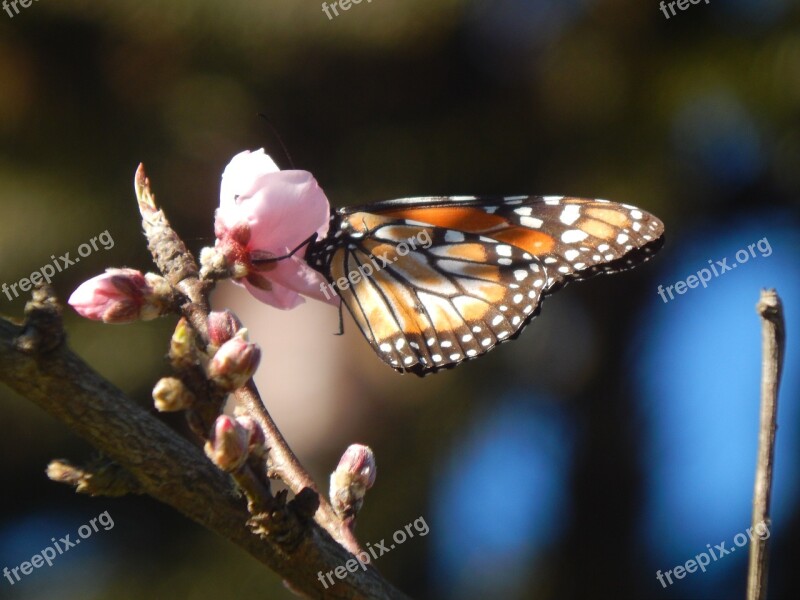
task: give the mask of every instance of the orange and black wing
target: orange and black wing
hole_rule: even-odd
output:
[[[663,226],[657,218],[635,207],[603,201],[556,197],[519,197],[511,198],[425,198],[397,200],[337,211],[332,217],[330,233],[307,252],[309,263],[328,277],[361,330],[380,357],[398,371],[424,375],[481,355],[500,343],[516,337],[537,312],[542,298],[568,282],[597,273],[621,271],[647,260],[662,242]]]

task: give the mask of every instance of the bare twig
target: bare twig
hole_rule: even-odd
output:
[[[752,529],[771,527],[769,516],[773,473],[778,395],[783,364],[785,343],[785,328],[783,310],[781,301],[775,290],[762,290],[756,309],[762,320],[762,372],[759,440],[753,502]],[[747,600],[762,600],[766,598],[768,564],[767,537],[758,536],[753,539],[750,549],[747,589]]]
[[[254,383],[251,379],[246,386],[235,392],[236,399],[257,421],[263,429],[269,450],[269,476],[280,479],[297,495],[305,488],[314,492],[319,496],[319,507],[315,515],[316,520],[340,543],[349,551],[355,555],[362,551],[360,546],[351,529],[337,517],[325,495],[320,493],[315,483],[289,447],[262,401]]]

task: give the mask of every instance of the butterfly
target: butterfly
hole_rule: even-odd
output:
[[[664,224],[655,216],[633,206],[601,200],[556,196],[518,196],[514,197],[426,197],[392,200],[332,211],[326,237],[309,242],[304,259],[329,282],[378,356],[398,372],[411,372],[423,376],[481,356],[499,344],[515,338],[539,312],[542,299],[572,281],[578,281],[600,273],[612,273],[630,269],[648,260],[663,244]]]

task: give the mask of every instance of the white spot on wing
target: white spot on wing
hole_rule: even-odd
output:
[[[574,243],[579,242],[585,240],[588,236],[587,232],[575,229],[564,231],[561,237],[563,243]]]
[[[573,204],[565,206],[560,216],[561,222],[566,225],[572,225],[577,221],[580,216],[580,206]]]
[[[529,228],[538,229],[543,225],[543,221],[540,219],[528,216],[524,216],[520,218],[520,224],[525,227]]]

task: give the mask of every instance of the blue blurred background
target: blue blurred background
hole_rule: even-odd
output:
[[[252,303],[242,291],[224,284],[214,295],[215,306],[232,306],[265,349],[258,382],[271,411],[302,460],[323,484],[347,443],[364,442],[376,450],[380,471],[359,522],[359,538],[374,544],[422,516],[430,528],[381,557],[378,568],[413,597],[450,599],[651,598],[742,598],[748,549],[733,542],[750,524],[759,405],[760,325],[754,309],[761,287],[777,287],[786,308],[788,345],[779,416],[771,538],[770,598],[797,597],[800,529],[798,341],[800,337],[800,9],[791,0],[711,0],[665,18],[655,0],[377,0],[358,4],[330,19],[316,2],[266,0],[237,2],[40,0],[12,18],[0,11],[0,281],[11,284],[106,229],[116,242],[57,276],[53,283],[61,298],[108,265],[151,269],[138,222],[131,181],[139,160],[146,164],[160,202],[193,251],[213,242],[212,220],[223,167],[240,150],[265,147],[284,168],[290,164],[274,134],[255,114],[266,113],[288,147],[293,165],[313,172],[335,206],[426,194],[571,194],[633,203],[658,215],[667,224],[667,245],[652,262],[632,272],[570,286],[551,299],[521,338],[468,365],[421,380],[397,375],[380,363],[349,320],[340,339],[336,310],[311,302],[287,314]],[[48,480],[43,471],[51,458],[88,459],[92,448],[22,398],[0,386],[0,450],[4,474],[0,528],[0,568],[13,567],[106,510],[115,524],[14,585],[0,577],[0,599],[292,598],[279,580],[243,552],[148,498],[88,499]],[[66,314],[70,343],[87,361],[147,408],[152,384],[167,371],[163,358],[173,319],[111,328]],[[722,542],[736,551],[664,587],[656,577]],[[723,259],[738,266],[667,302],[657,292]],[[0,314],[20,318],[25,300],[0,297]],[[167,421],[184,433],[180,418]]]

